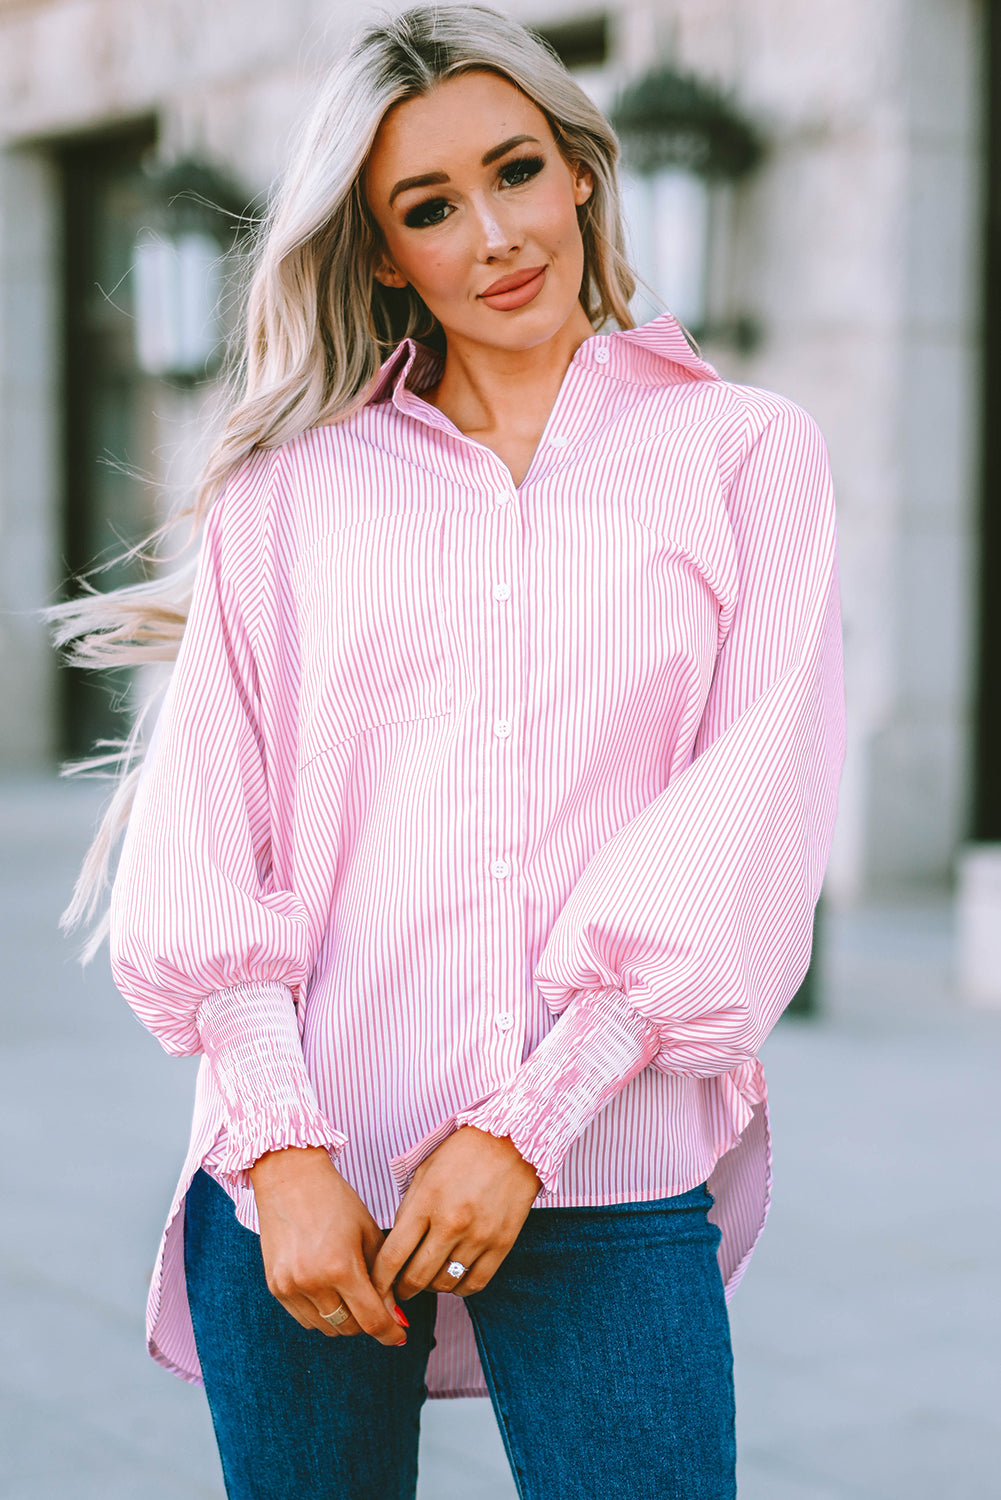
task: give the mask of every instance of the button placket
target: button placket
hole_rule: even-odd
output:
[[[477,729],[480,742],[482,854],[489,942],[484,944],[481,975],[482,1023],[493,1044],[502,1072],[508,1069],[520,1045],[516,1000],[524,975],[515,955],[524,951],[524,912],[518,876],[520,853],[522,802],[519,786],[521,765],[515,742],[523,691],[522,634],[522,597],[519,587],[522,541],[521,496],[512,489],[494,491],[491,519],[487,522],[486,588],[481,595],[485,632],[480,660],[483,668],[476,699]]]

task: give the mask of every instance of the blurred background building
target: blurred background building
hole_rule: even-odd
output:
[[[547,36],[601,106],[613,111],[628,146],[630,232],[645,279],[700,337],[707,355],[728,377],[788,393],[816,415],[830,446],[840,506],[851,741],[827,897],[837,903],[951,882],[960,864],[972,987],[982,983],[993,931],[1001,931],[1001,601],[986,583],[1001,570],[1001,524],[988,498],[1001,485],[1001,443],[987,418],[1001,392],[1001,356],[986,334],[999,314],[985,293],[1001,244],[986,209],[1001,153],[991,150],[990,84],[1000,65],[988,0],[686,0],[517,0],[505,8]],[[336,0],[0,0],[0,770],[49,767],[115,728],[106,693],[78,673],[58,671],[37,610],[65,593],[68,578],[145,534],[194,472],[220,317],[225,321],[224,271],[237,220],[203,209],[207,200],[229,213],[264,200],[312,86],[359,20],[359,5]]]

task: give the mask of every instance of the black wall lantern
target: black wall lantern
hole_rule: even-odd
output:
[[[727,305],[729,292],[728,254],[732,238],[732,189],[735,182],[753,170],[764,152],[759,136],[722,94],[696,77],[663,66],[649,72],[623,91],[612,109],[612,119],[623,145],[625,202],[633,259],[641,276],[696,337],[727,337],[745,346],[754,340],[751,326]],[[640,291],[637,302],[650,301]]]
[[[216,374],[225,351],[224,296],[228,255],[237,248],[248,226],[247,201],[231,181],[212,166],[194,159],[182,159],[170,164],[154,162],[145,169],[147,212],[133,249],[137,361],[144,373],[182,385],[193,385]]]

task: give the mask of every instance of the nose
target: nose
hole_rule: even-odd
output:
[[[475,212],[479,230],[479,258],[485,263],[510,256],[521,248],[521,237],[517,224],[510,214],[500,207],[493,198],[484,196],[475,204]]]

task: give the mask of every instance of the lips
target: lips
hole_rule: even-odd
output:
[[[503,313],[513,312],[529,305],[538,297],[547,281],[548,267],[543,266],[512,273],[496,282],[478,297],[492,311]]]
[[[502,278],[492,284],[480,295],[485,298],[516,290],[538,277],[546,267],[540,266],[519,271]]]

